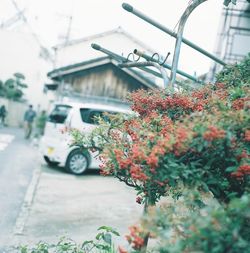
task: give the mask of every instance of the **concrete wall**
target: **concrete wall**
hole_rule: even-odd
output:
[[[8,126],[15,127],[21,127],[23,124],[23,117],[24,113],[28,106],[26,103],[22,102],[12,101],[5,98],[1,98],[0,96],[0,106],[5,105],[7,112],[6,120],[5,121]]]

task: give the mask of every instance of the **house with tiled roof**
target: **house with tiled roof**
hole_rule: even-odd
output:
[[[156,81],[154,76],[135,68],[119,68],[117,60],[110,57],[99,51],[94,50],[91,46],[92,42],[98,44],[108,49],[117,54],[126,57],[135,49],[148,52],[153,54],[155,52],[143,43],[129,34],[119,27],[118,29],[76,40],[70,42],[65,45],[60,45],[55,47],[56,59],[54,69],[49,72],[48,76],[54,83],[46,85],[48,89],[54,89],[58,99],[66,96],[85,99],[83,98],[92,97],[99,97],[107,99],[116,99],[123,100],[127,95],[127,93],[138,89],[149,89],[157,87]]]

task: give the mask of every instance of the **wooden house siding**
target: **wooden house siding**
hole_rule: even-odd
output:
[[[65,82],[71,85],[71,91],[79,93],[83,95],[97,96],[101,96],[122,99],[126,97],[128,92],[143,88],[144,90],[146,86],[134,78],[124,72],[109,62],[108,64],[103,65],[88,69],[81,72],[75,73],[71,76],[65,76]]]

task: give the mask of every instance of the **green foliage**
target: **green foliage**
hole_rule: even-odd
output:
[[[25,76],[23,74],[19,73],[15,73],[14,75],[13,73],[13,78],[10,78],[5,81],[6,82],[0,81],[0,96],[2,96],[12,100],[19,100],[22,98],[23,94],[23,89],[27,88],[27,84],[26,84],[22,81],[25,80]]]
[[[218,82],[225,83],[228,85],[236,86],[239,87],[244,84],[250,84],[250,52],[244,59],[244,60],[239,63],[237,63],[233,65],[229,65],[224,68],[220,73],[218,73],[216,77],[217,81]]]
[[[119,233],[114,229],[110,227],[106,226],[102,226],[98,229],[99,233],[96,236],[95,240],[91,240],[83,242],[82,244],[78,244],[74,241],[68,238],[62,237],[57,244],[49,244],[45,242],[39,242],[36,246],[32,248],[28,248],[27,246],[21,246],[18,253],[115,253],[116,251],[112,241],[112,236],[119,236]]]
[[[249,253],[250,243],[250,195],[245,195],[240,198],[233,199],[227,206],[221,206],[215,203],[202,209],[197,209],[190,212],[185,212],[178,210],[174,206],[170,207],[157,208],[145,218],[143,225],[158,239],[159,243],[154,252],[169,253],[194,252],[205,253],[239,253]]]

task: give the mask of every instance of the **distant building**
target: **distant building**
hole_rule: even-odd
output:
[[[228,64],[238,62],[245,56],[250,52],[250,0],[238,0],[236,5],[231,4],[227,7],[223,7],[221,18],[215,51],[216,56],[217,56],[223,60]],[[212,64],[212,76],[216,73],[221,69],[220,65]]]
[[[126,96],[128,91],[132,91],[141,88],[145,89],[157,87],[154,76],[153,76],[134,68],[118,68],[118,62],[104,54],[91,48],[91,43],[96,43],[116,53],[125,57],[135,49],[137,49],[153,53],[153,50],[149,48],[141,42],[124,31],[120,28],[114,30],[70,42],[66,45],[59,46],[55,48],[56,56],[55,66],[53,70],[48,73],[48,77],[54,82],[46,85],[47,89],[51,89],[55,90],[57,99],[61,99],[65,97],[70,97],[86,99],[92,97],[99,97],[109,99],[124,99]]]

